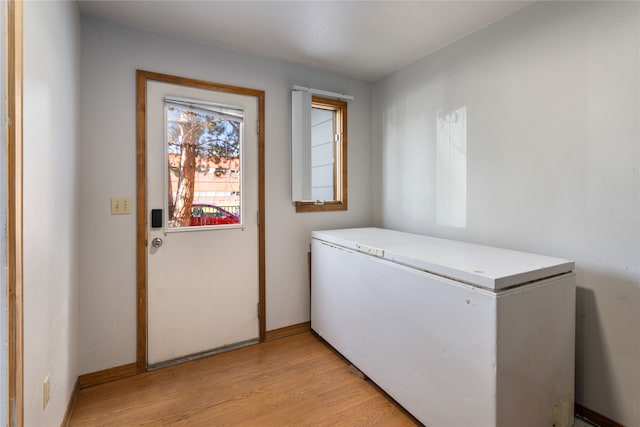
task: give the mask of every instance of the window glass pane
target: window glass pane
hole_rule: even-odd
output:
[[[334,200],[334,146],[333,142],[334,138],[334,111],[317,108],[312,108],[311,119],[312,124],[311,131],[311,200]]]
[[[166,106],[166,115],[168,174],[167,209],[168,228],[226,226],[241,223],[241,150],[242,118],[236,119],[227,114],[219,114],[201,109],[169,103]]]

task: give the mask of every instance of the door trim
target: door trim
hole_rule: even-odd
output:
[[[23,143],[23,6],[22,0],[6,1],[5,9],[6,41],[4,56],[7,61],[5,66],[6,114],[7,119],[6,136],[6,186],[6,204],[7,271],[7,338],[8,402],[2,402],[6,407],[7,420],[1,420],[11,426],[22,426],[24,417],[24,372],[23,305]]]
[[[137,315],[137,353],[136,364],[138,373],[147,372],[147,261],[146,252],[147,214],[148,210],[146,192],[147,183],[146,170],[146,82],[151,81],[180,85],[215,91],[255,97],[258,105],[258,244],[259,340],[264,341],[266,336],[265,275],[265,187],[264,182],[265,164],[264,160],[265,124],[264,116],[265,112],[265,92],[260,90],[222,84],[141,70],[136,70],[136,147],[137,165],[136,223]]]

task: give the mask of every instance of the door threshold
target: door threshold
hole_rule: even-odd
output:
[[[233,350],[252,345],[257,344],[260,342],[259,338],[257,338],[223,346],[202,352],[193,354],[179,358],[157,363],[152,365],[147,365],[147,371],[151,371],[187,362],[203,358]]]

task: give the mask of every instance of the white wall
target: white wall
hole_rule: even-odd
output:
[[[78,93],[80,42],[80,14],[76,2],[24,2],[24,274],[24,426],[60,426],[78,376],[78,285],[77,276],[79,215],[77,207]],[[50,402],[43,411],[43,379],[50,375]]]
[[[640,139],[639,72],[640,4],[633,2],[540,2],[374,83],[372,118],[375,144],[374,169],[380,171],[374,187],[374,223],[389,228],[540,253],[576,260],[578,278],[576,364],[576,401],[625,425],[640,425],[640,216],[639,145]],[[438,162],[437,117],[466,106],[466,146],[460,153],[466,152],[466,199],[458,200],[459,186],[447,200],[447,186],[456,180],[437,179],[437,169],[446,170],[447,162]],[[437,221],[438,203],[453,203],[446,208],[456,210],[457,228]]]
[[[309,292],[307,262],[311,229],[370,225],[371,221],[371,135],[370,120],[371,84],[285,63],[266,60],[120,26],[83,16],[82,27],[80,189],[80,245],[83,249],[80,255],[80,373],[86,373],[134,362],[136,330],[135,216],[110,216],[110,197],[135,197],[135,70],[140,69],[266,90],[266,293],[267,330],[271,330],[309,320]],[[295,214],[290,195],[290,121],[291,103],[290,87],[295,84],[354,95],[355,99],[349,106],[349,210],[345,212]]]

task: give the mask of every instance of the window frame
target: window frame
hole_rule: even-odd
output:
[[[295,201],[296,212],[316,212],[329,211],[348,210],[347,195],[347,180],[348,172],[347,149],[348,143],[347,120],[347,102],[339,100],[317,96],[312,96],[311,107],[331,111],[334,113],[334,135],[339,135],[339,140],[334,142],[334,178],[333,182],[334,186],[334,199],[322,201]]]

